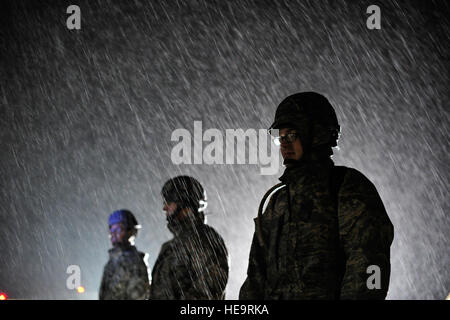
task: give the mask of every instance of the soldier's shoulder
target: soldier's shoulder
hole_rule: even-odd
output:
[[[220,237],[220,235],[215,228],[210,225],[209,225],[205,223],[203,227],[204,227],[204,231],[207,233],[209,233],[217,236]]]
[[[374,217],[376,216],[385,218],[387,215],[383,202],[374,184],[362,173],[360,171],[353,168],[347,168],[343,183],[339,191],[339,197],[341,212],[339,214],[351,216],[359,216],[364,212],[366,217],[370,216]]]
[[[204,231],[207,237],[210,238],[218,239],[218,240],[223,242],[223,238],[222,237],[217,230],[213,227],[207,224],[204,224]]]
[[[146,265],[144,259],[145,255],[146,254],[141,252],[134,248],[135,249],[124,250],[123,254],[120,256],[116,264],[125,270],[126,270],[130,271],[142,268],[146,268]]]
[[[365,176],[362,172],[354,168],[348,167],[340,167],[339,166],[340,170],[344,170],[343,181],[339,193],[340,195],[363,194],[368,196],[373,195],[378,195],[377,189],[371,180]]]
[[[134,259],[144,262],[144,261],[146,258],[146,253],[140,251],[136,249],[134,253],[131,255],[133,255],[133,259]]]
[[[138,254],[140,258],[144,259],[146,257],[146,253],[139,251],[137,251]]]
[[[225,252],[227,252],[227,248],[225,244],[225,242],[223,238],[218,232],[216,229],[209,225],[205,224],[204,227],[204,234],[205,236],[203,240],[204,241],[211,246],[211,247],[216,249],[219,248]]]
[[[175,244],[176,246],[175,242],[175,238],[171,239],[165,242],[161,245],[160,254],[167,251],[171,250],[171,249]]]
[[[139,252],[134,246],[132,247],[122,251],[122,253],[119,258],[120,261],[128,261],[126,262],[133,261],[142,260],[141,256],[141,252]]]
[[[270,193],[270,200],[268,201],[275,200],[286,188],[286,184],[285,186],[284,184],[279,186]]]
[[[271,210],[279,198],[280,195],[284,192],[286,192],[286,186],[284,185],[280,185],[279,187],[273,190],[267,195],[267,192],[260,201],[265,203],[260,203],[260,207],[261,205],[264,207],[260,208],[263,210],[262,215],[265,218],[271,218],[273,214],[272,210]],[[268,196],[268,199],[265,197]]]

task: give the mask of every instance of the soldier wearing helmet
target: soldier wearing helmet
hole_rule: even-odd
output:
[[[207,203],[206,193],[201,184],[194,178],[187,176],[178,176],[166,182],[163,187],[161,192],[163,199],[163,209],[166,213],[167,226],[174,236],[173,239],[163,244],[161,250],[153,268],[150,299],[179,300],[212,300],[225,299],[225,289],[228,278],[228,253],[223,239],[212,227],[207,225],[204,213]]]
[[[390,272],[390,246],[393,240],[393,227],[375,186],[361,173],[354,169],[335,165],[331,159],[332,147],[336,146],[340,129],[334,109],[324,96],[313,92],[303,92],[289,96],[281,102],[277,109],[274,122],[269,130],[274,137],[274,142],[279,145],[286,169],[280,179],[280,183],[270,189],[263,198],[255,222],[255,232],[251,246],[247,277],[240,291],[240,299],[384,299],[388,291]],[[271,194],[270,201],[262,214],[265,201]],[[379,274],[371,275],[372,270]]]
[[[113,248],[109,250],[109,260],[104,268],[99,294],[99,300],[143,300],[148,298],[150,287],[146,263],[144,261],[145,254],[138,251],[134,245],[134,240],[140,227],[134,215],[128,210],[123,209],[114,212],[110,215],[108,223],[109,227],[110,238]]]

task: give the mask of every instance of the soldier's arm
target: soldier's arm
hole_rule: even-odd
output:
[[[115,263],[113,264],[109,264],[105,267],[102,279],[102,282],[99,296],[100,300],[122,300],[126,299],[125,291],[126,285],[126,273],[124,267],[119,264]]]
[[[200,250],[194,247],[189,249],[190,254],[190,258],[185,270],[190,275],[191,283],[186,281],[181,283],[183,295],[183,299],[194,300],[203,300],[224,299],[224,293],[228,278],[228,255],[224,243],[220,240],[214,239],[204,240],[207,241],[215,241],[215,244],[202,246]]]
[[[264,259],[263,248],[261,247],[255,231],[250,251],[249,261],[247,273],[247,277],[240,290],[239,295],[239,300],[261,300],[264,298],[265,282],[266,275],[265,270],[265,264]],[[255,219],[256,224],[258,219]]]
[[[103,271],[101,283],[99,291],[99,300],[105,300],[106,280],[105,282],[106,278],[105,271],[106,273],[106,268],[104,268],[104,271]]]
[[[108,291],[105,295],[105,299],[112,300],[124,300],[147,299],[149,290],[148,275],[146,279],[147,271],[143,262],[144,261],[137,261],[124,254],[109,270],[107,278],[105,281],[109,282]],[[138,262],[142,262],[142,267]]]
[[[127,299],[132,300],[147,300],[149,297],[150,288],[148,274],[146,266],[144,261],[137,261],[134,263],[128,265],[126,279],[127,279],[126,292]]]
[[[223,239],[220,238],[212,240],[212,246],[208,246],[206,254],[204,257],[204,261],[205,265],[204,270],[206,271],[205,280],[212,295],[212,299],[225,299],[225,290],[228,280],[229,270],[228,257],[228,253],[225,245]]]
[[[390,274],[390,246],[393,240],[393,226],[375,187],[367,178],[356,170],[350,169],[345,178],[339,193],[339,220],[341,244],[345,254],[345,271],[341,289],[341,299],[385,299],[388,290]]]
[[[255,233],[254,233],[250,251],[249,261],[247,273],[247,277],[240,290],[239,299],[244,300],[258,300],[264,299],[266,280],[266,275],[265,250],[261,245],[260,240],[257,235],[258,229],[258,224],[262,223],[259,217],[254,219],[255,225]],[[272,195],[264,213],[263,218],[271,215],[274,209],[274,205],[277,197],[277,193]],[[262,234],[261,235],[263,241],[267,244],[267,231],[265,230],[263,225],[261,225]]]
[[[149,299],[154,300],[158,300],[179,299],[174,289],[177,283],[173,275],[172,271],[174,267],[171,263],[162,263],[168,257],[172,256],[170,242],[165,242],[162,246],[154,265],[152,271],[152,276],[150,288],[150,295]]]

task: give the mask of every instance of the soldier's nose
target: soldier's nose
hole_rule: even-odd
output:
[[[292,146],[292,142],[288,142],[290,141],[283,140],[280,145],[282,147],[287,147]]]

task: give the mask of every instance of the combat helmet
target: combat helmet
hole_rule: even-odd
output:
[[[188,176],[178,176],[168,180],[164,185],[161,192],[162,196],[166,202],[174,202],[181,208],[191,208],[195,212],[202,212],[206,209],[207,205],[207,199],[206,192],[202,186],[199,181],[192,177]]]
[[[274,129],[288,128],[293,128],[297,130],[303,147],[305,151],[310,151],[319,147],[333,147],[337,146],[337,142],[340,134],[340,128],[335,111],[328,100],[322,95],[315,92],[300,92],[289,96],[282,101],[278,106],[275,115],[275,119],[269,129],[269,133],[273,134]]]
[[[108,226],[110,227],[114,224],[119,223],[123,223],[125,226],[127,230],[139,229],[141,228],[132,212],[126,209],[122,209],[120,210],[114,211],[109,217],[108,222]]]

